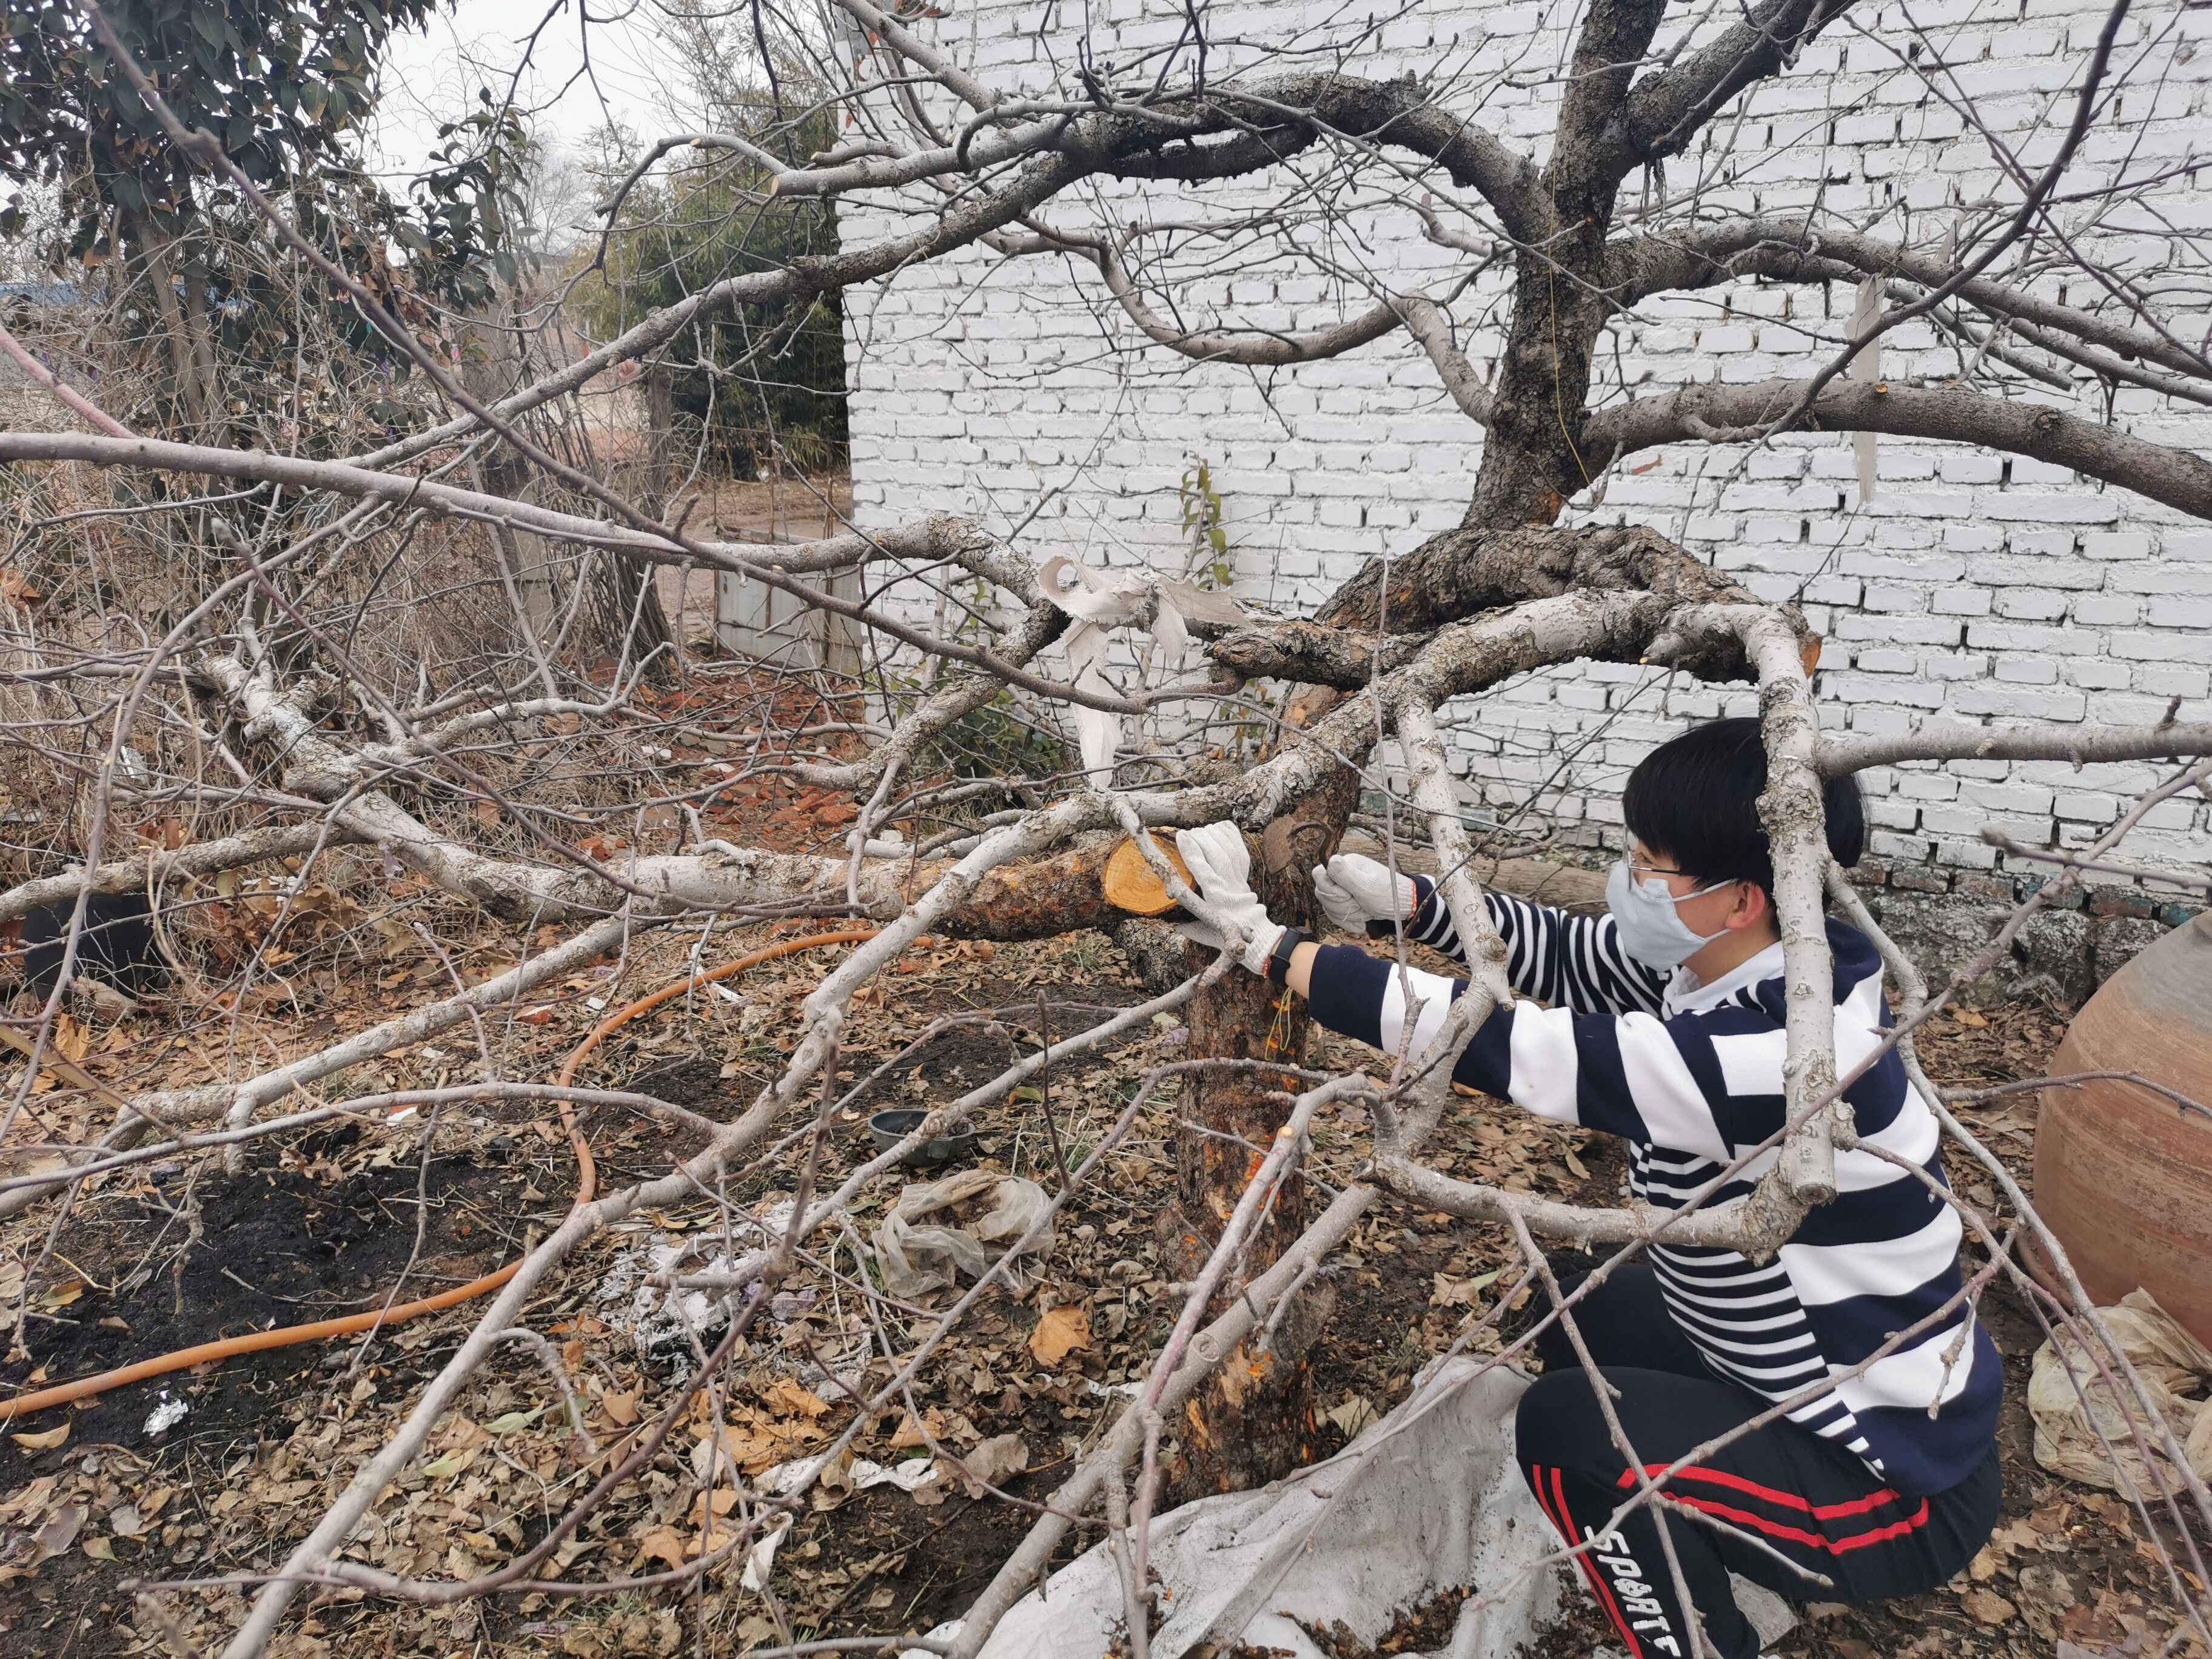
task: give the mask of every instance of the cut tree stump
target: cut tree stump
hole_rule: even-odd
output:
[[[1107,858],[1102,877],[1103,891],[1108,902],[1121,910],[1140,916],[1157,917],[1177,908],[1175,902],[1133,837],[1119,842]],[[1168,836],[1154,836],[1154,843],[1180,878],[1188,884],[1191,874]]]

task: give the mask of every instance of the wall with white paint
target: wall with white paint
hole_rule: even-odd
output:
[[[1425,356],[1401,333],[1331,362],[1270,372],[1200,365],[1147,343],[1089,269],[1054,255],[1006,258],[980,248],[908,269],[847,296],[856,514],[874,526],[950,507],[1020,532],[1024,550],[1182,570],[1191,556],[1179,481],[1202,459],[1224,500],[1237,592],[1257,606],[1309,606],[1375,553],[1409,550],[1460,519],[1480,453],[1481,434],[1446,398]],[[1757,450],[1674,446],[1638,458],[1564,521],[1650,523],[1766,597],[1799,599],[1827,643],[1817,685],[1826,726],[1856,732],[2010,719],[2099,722],[2212,718],[2212,526],[2057,468],[1964,446],[1882,439],[1875,499],[1858,504],[1848,438],[1798,435]],[[1661,188],[1701,191],[1704,212],[1780,214],[1814,200],[1875,234],[1933,246],[1955,210],[2001,185],[1987,129],[2030,168],[2050,158],[2106,8],[2090,0],[1921,0],[1867,8],[1714,124],[1735,150],[1680,158]],[[1473,261],[1427,239],[1406,183],[1372,167],[1349,185],[1317,156],[1267,176],[1196,191],[1103,184],[1044,210],[1053,223],[1200,227],[1132,245],[1175,274],[1182,325],[1316,329],[1364,309],[1380,286],[1431,292]],[[1590,848],[1617,840],[1619,785],[1638,756],[1690,719],[1749,708],[1749,697],[1626,666],[1579,665],[1528,676],[1454,714],[1471,788],[1495,811],[1533,810]],[[1310,0],[1209,9],[1212,74],[1269,48],[1336,46],[1354,73],[1448,76],[1436,96],[1542,159],[1571,9],[1448,0],[1382,21]],[[1996,823],[2030,844],[2084,845],[2164,771],[2156,766],[1966,763],[1868,775],[1878,872],[1924,890],[2000,864],[1978,832]],[[1850,293],[1749,281],[1649,303],[1620,325],[1613,361],[1634,391],[1806,373],[1833,353]],[[2128,84],[2102,106],[2065,190],[2164,173],[2203,152],[2212,9],[2167,4],[2131,13],[2120,36]],[[1038,94],[1066,84],[1085,15],[1094,59],[1127,63],[1175,40],[1187,13],[1160,0],[1096,0],[1087,8],[980,3],[916,27],[998,88]],[[2182,238],[2212,227],[2212,170],[2185,170],[2094,224],[2063,208],[2106,258],[2208,288]],[[2196,796],[2154,808],[2128,845],[2136,861],[2202,863],[2212,855],[2212,805]],[[2142,436],[2212,450],[2212,412],[2123,392],[2118,418]],[[1890,337],[1883,373],[1932,379],[1958,373],[1961,347],[1918,325]],[[842,207],[847,246],[911,228],[933,205],[920,194]],[[1498,281],[1481,277],[1452,307],[1462,345],[1480,367],[1496,349]],[[1210,246],[1201,228],[1268,199],[1288,204],[1268,235]],[[1905,64],[1905,11],[1942,55],[1949,104]],[[1337,228],[1307,222],[1297,176],[1339,193]]]

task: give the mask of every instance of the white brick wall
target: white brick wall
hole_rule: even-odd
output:
[[[986,250],[910,270],[847,296],[855,510],[865,525],[951,507],[1005,528],[1042,510],[1022,545],[1181,569],[1187,554],[1177,480],[1204,460],[1226,503],[1239,592],[1261,606],[1315,603],[1367,558],[1455,526],[1470,490],[1481,434],[1449,404],[1424,355],[1401,334],[1345,357],[1285,372],[1197,366],[1145,343],[1094,275],[1057,258],[1002,259]],[[1650,523],[1762,595],[1800,600],[1827,641],[1818,687],[1832,730],[1894,731],[1927,721],[2150,721],[2177,696],[2185,719],[2212,719],[2212,526],[2024,457],[1885,439],[1876,500],[1858,506],[1846,441],[1796,436],[1766,448],[1656,451],[1566,521]],[[1929,246],[1948,221],[1940,210],[1999,184],[1987,144],[1899,63],[1905,27],[1895,6],[1861,13],[1749,98],[1731,165],[1711,169],[1705,199],[1711,210],[1830,212]],[[1531,807],[1591,844],[1608,839],[1625,771],[1686,720],[1749,709],[1748,696],[1626,666],[1576,665],[1527,678],[1480,706],[1455,706],[1470,784],[1495,810]],[[1116,223],[1188,224],[1287,199],[1285,223],[1233,252],[1199,241],[1166,253],[1184,325],[1310,329],[1364,310],[1374,290],[1335,279],[1304,251],[1319,243],[1338,268],[1431,292],[1467,256],[1435,246],[1405,210],[1354,208],[1351,235],[1324,240],[1296,211],[1283,174],[1198,191],[1109,185],[1106,214]],[[1996,822],[2032,842],[2083,845],[2162,769],[2148,765],[1958,764],[1910,775],[1870,774],[1875,852],[1902,863],[1992,869],[1996,856],[1977,837]],[[1541,157],[1571,8],[1445,0],[1383,24],[1347,67],[1378,78],[1408,71],[1449,75],[1439,99]],[[1910,9],[1975,102],[1975,114],[2032,167],[2049,159],[2106,8],[2098,0],[1919,0]],[[1662,298],[1620,328],[1621,374],[1642,391],[1805,372],[1827,353],[1808,325],[1834,331],[1849,294],[1745,283]],[[2129,82],[2106,105],[2067,186],[2158,172],[2203,143],[2212,11],[2168,4],[2131,15],[2122,37]],[[1037,5],[978,3],[926,27],[962,62],[1007,91],[1047,93],[1073,59],[1083,8],[1054,9],[1066,27],[1038,34]],[[2212,226],[2212,169],[2173,179],[2091,234],[2138,270],[2195,263],[2167,234]],[[1214,8],[1212,72],[1252,58],[1233,38],[1306,47],[1355,40],[1368,20],[1316,0]],[[1185,13],[1162,0],[1091,0],[1094,56],[1127,60],[1166,46]],[[2212,856],[2212,811],[2200,797],[2154,813],[2130,844],[2137,859],[2202,862]],[[2212,449],[2212,411],[2174,410],[2146,393],[2122,392],[2118,418],[2148,438]],[[1883,360],[1893,376],[1954,372],[1958,358],[1922,328],[1893,333]],[[1478,366],[1495,355],[1499,290],[1480,284],[1452,308]],[[912,227],[918,197],[842,210],[848,246]],[[1047,209],[1064,226],[1097,222],[1087,198]],[[1667,184],[1680,191],[1700,170],[1695,156],[1679,160]]]

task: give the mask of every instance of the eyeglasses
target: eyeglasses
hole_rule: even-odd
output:
[[[1624,860],[1634,876],[1650,875],[1662,877],[1681,876],[1698,880],[1692,873],[1677,867],[1661,866],[1626,856]],[[1694,891],[1677,896],[1681,899],[1697,897],[1735,884],[1726,881],[1709,883]]]

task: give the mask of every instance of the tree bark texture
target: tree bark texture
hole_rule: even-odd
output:
[[[1302,1294],[1265,1344],[1249,1337],[1188,1401],[1175,1425],[1180,1451],[1169,1468],[1164,1497],[1171,1503],[1261,1485],[1312,1460],[1316,1451],[1308,1354],[1328,1318],[1333,1297],[1318,1284]],[[1160,1219],[1163,1259],[1183,1279],[1194,1277],[1219,1243],[1224,1227],[1304,1086],[1292,1072],[1240,1066],[1200,1073],[1188,1089],[1188,1123],[1176,1136],[1177,1198]],[[1310,1023],[1304,1000],[1253,974],[1232,971],[1194,998],[1188,1012],[1193,1057],[1304,1065]],[[1358,795],[1358,774],[1340,766],[1325,782],[1257,837],[1252,884],[1273,921],[1314,927],[1310,869],[1334,852]],[[1314,1209],[1309,1183],[1293,1172],[1247,1240],[1205,1313],[1209,1321],[1225,1310],[1252,1279],[1268,1270],[1305,1227]]]

